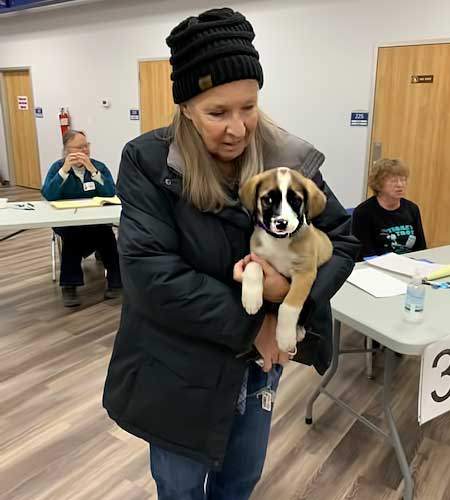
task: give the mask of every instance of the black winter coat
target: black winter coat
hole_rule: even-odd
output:
[[[159,446],[219,469],[222,464],[246,365],[245,359],[239,355],[250,350],[265,313],[261,310],[256,316],[248,316],[241,304],[241,287],[232,278],[233,264],[248,253],[253,224],[249,214],[240,206],[226,208],[218,214],[200,213],[181,198],[182,179],[175,149],[169,142],[166,128],[140,136],[126,145],[123,152],[117,187],[122,203],[122,212],[119,235],[119,251],[124,293],[121,319],[106,379],[103,403],[109,414],[123,429]],[[333,258],[321,268],[304,311],[307,328],[314,336],[307,335],[305,342],[313,339],[307,362],[313,363],[322,374],[330,361],[331,319],[329,300],[342,284],[351,271],[358,248],[355,239],[349,235],[350,219],[317,172],[324,156],[307,143],[294,137],[292,164],[284,157],[271,152],[266,155],[268,165],[296,166],[319,182],[328,198],[327,210],[313,223],[330,236],[334,247]]]

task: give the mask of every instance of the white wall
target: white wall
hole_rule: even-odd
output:
[[[241,0],[227,5],[242,11],[251,21],[257,34],[255,44],[260,53],[265,75],[265,84],[261,93],[261,106],[283,127],[314,143],[327,157],[323,172],[345,206],[353,206],[362,200],[368,128],[349,127],[351,109],[368,109],[371,100],[374,56],[374,47],[379,43],[444,38],[450,40],[450,2],[443,0],[377,0],[278,0]],[[129,121],[128,110],[139,106],[139,96],[137,63],[139,59],[168,57],[169,53],[164,41],[170,30],[180,20],[214,5],[204,0],[111,0],[87,5],[0,19],[0,67],[30,66],[32,70],[35,104],[44,108],[44,119],[37,120],[42,175],[60,154],[60,138],[57,117],[59,106],[69,106],[75,126],[86,130],[93,145],[92,155],[105,162],[116,174],[122,147],[126,141],[139,134],[139,122]],[[111,109],[101,109],[100,100],[105,97],[111,100]]]

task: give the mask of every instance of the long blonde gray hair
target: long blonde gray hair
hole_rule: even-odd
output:
[[[172,123],[172,138],[177,144],[183,158],[185,167],[183,181],[183,195],[193,206],[202,211],[208,211],[217,212],[228,206],[235,204],[236,200],[230,195],[230,181],[226,177],[220,165],[209,153],[200,135],[195,128],[191,120],[184,116],[178,105]],[[236,180],[240,185],[250,178],[264,170],[263,159],[263,147],[280,145],[282,141],[279,127],[259,109],[259,114],[257,126],[249,144],[241,156],[234,161],[236,168],[237,176]]]

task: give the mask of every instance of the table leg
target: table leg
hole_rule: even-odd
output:
[[[383,395],[383,408],[387,421],[390,435],[390,439],[395,451],[404,480],[404,500],[413,500],[413,489],[414,485],[409,465],[402,445],[399,436],[395,422],[392,413],[390,404],[391,402],[391,395],[392,375],[394,363],[395,353],[386,347],[384,352],[385,360]]]
[[[337,371],[339,359],[340,349],[340,338],[341,322],[337,320],[334,320],[333,335],[332,360],[331,366],[323,378],[320,383],[311,396],[307,404],[305,419],[306,424],[312,424],[313,419],[312,418],[313,405],[323,389],[327,386],[329,382]]]

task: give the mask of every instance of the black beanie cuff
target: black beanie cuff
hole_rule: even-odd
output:
[[[258,60],[244,56],[233,56],[232,58],[215,60],[209,65],[202,67],[202,73],[198,72],[192,72],[187,74],[182,78],[174,80],[173,85],[173,97],[176,104],[184,102],[194,97],[204,91],[217,86],[239,80],[253,79],[257,81],[260,89],[263,84],[263,72]]]

